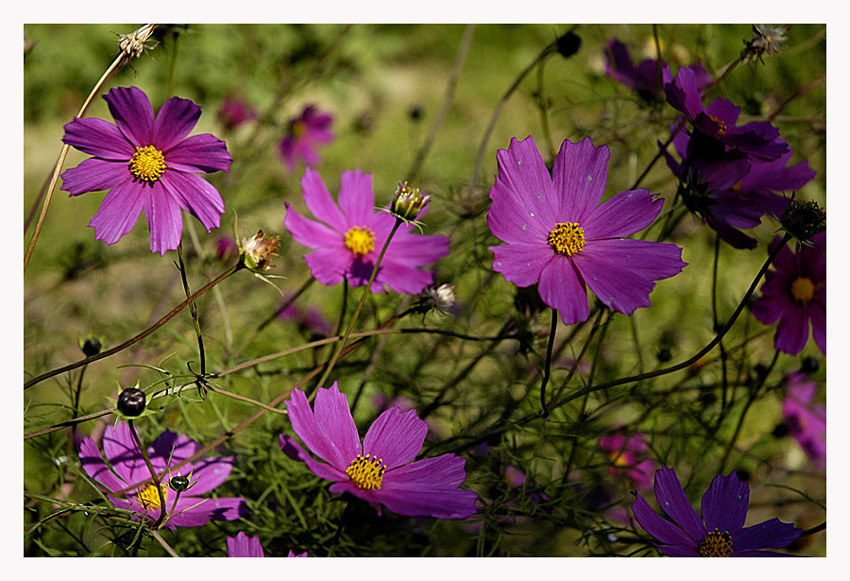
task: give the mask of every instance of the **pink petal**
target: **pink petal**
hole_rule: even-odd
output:
[[[412,410],[402,413],[400,408],[392,407],[381,414],[370,427],[364,439],[363,446],[363,453],[371,454],[383,460],[385,466],[389,469],[395,468],[413,461],[421,450],[425,438],[428,432],[428,424],[417,416],[416,411]]]
[[[308,209],[314,217],[342,233],[346,232],[349,228],[350,223],[346,217],[334,201],[324,184],[319,174],[314,170],[307,168],[301,182],[304,200]]]
[[[210,134],[198,134],[187,138],[169,150],[165,152],[165,162],[168,167],[182,172],[193,173],[210,173],[218,171],[229,171],[229,166],[232,162],[232,158],[227,150],[226,143]]]
[[[487,222],[494,236],[504,242],[513,243],[533,243],[546,242],[550,231],[554,226],[557,220],[544,223],[540,211],[535,213],[536,205],[529,203],[529,196],[523,192],[517,192],[498,179],[490,190],[490,197],[493,201],[488,211]]]
[[[366,225],[375,211],[375,206],[372,179],[372,174],[362,173],[359,168],[352,171],[342,171],[338,201],[348,220],[347,224],[356,225]]]
[[[144,208],[151,236],[150,251],[163,255],[169,250],[176,250],[181,240],[183,225],[183,220],[181,208],[177,202],[164,187],[161,182],[155,182],[148,197]]]
[[[550,308],[557,309],[565,325],[569,325],[587,320],[589,313],[589,308],[586,290],[572,262],[566,257],[555,255],[551,261],[540,275],[539,291],[541,298]]]
[[[62,141],[84,153],[108,160],[129,162],[135,151],[135,147],[126,139],[117,126],[102,119],[90,118],[76,118],[71,122],[65,125],[65,134]]]
[[[109,161],[97,158],[89,158],[73,168],[66,170],[61,176],[63,183],[61,189],[74,196],[88,192],[106,190],[119,186],[132,180],[132,175],[128,169],[127,161]]]
[[[664,201],[655,194],[650,194],[648,190],[638,190],[634,191],[625,191],[609,199],[586,214],[580,225],[584,230],[585,239],[590,240],[628,236],[646,228],[653,222],[662,209]]]
[[[219,228],[221,217],[225,211],[225,205],[217,189],[201,177],[191,173],[183,173],[175,171],[167,171],[161,180],[162,185],[179,206],[197,218],[208,232],[213,228]]]
[[[195,126],[201,114],[201,107],[190,100],[177,97],[172,97],[166,101],[157,113],[152,135],[152,142],[160,151],[168,151],[186,137]]]
[[[302,216],[297,212],[287,203],[285,203],[286,212],[284,220],[284,224],[298,243],[311,248],[333,247],[337,251],[340,247],[345,248],[343,234],[324,224],[309,219]]]
[[[120,131],[134,146],[145,147],[152,144],[152,133],[154,122],[154,111],[146,94],[136,87],[118,87],[110,90],[104,97]]]
[[[557,222],[578,222],[582,226],[587,219],[587,213],[595,210],[603,196],[607,179],[607,167],[609,159],[609,152],[607,146],[594,147],[590,138],[586,138],[578,144],[565,140],[562,144],[560,151],[556,158],[553,168],[553,177],[556,191],[560,201]]]
[[[112,189],[105,197],[99,209],[89,222],[89,226],[94,228],[96,233],[96,239],[102,240],[108,244],[113,244],[132,229],[138,220],[149,193],[145,191],[146,186],[128,180]]]
[[[553,224],[564,216],[560,209],[560,193],[556,188],[532,137],[528,136],[523,142],[513,138],[507,150],[498,150],[497,155],[499,171],[499,180],[519,199],[525,201],[526,209],[530,217],[537,218],[544,224]],[[499,189],[495,194],[499,196]]]
[[[551,268],[551,264],[561,260],[548,244],[536,244],[515,243],[488,248],[494,253],[492,269],[503,274],[506,280],[520,287],[528,287],[538,282],[546,269]]]
[[[304,256],[306,263],[314,278],[324,285],[332,286],[340,283],[347,275],[354,261],[352,253],[341,244],[335,248],[320,248],[309,254]]]

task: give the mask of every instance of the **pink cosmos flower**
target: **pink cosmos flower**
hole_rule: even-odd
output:
[[[240,531],[235,537],[227,537],[227,557],[258,557],[265,558],[265,553],[258,537],[248,537],[244,531]],[[306,551],[297,555],[290,549],[287,557],[308,557],[308,552]]]
[[[280,447],[290,458],[303,461],[314,474],[331,482],[330,491],[335,494],[349,493],[368,502],[381,514],[381,504],[391,511],[406,516],[427,516],[450,519],[463,519],[475,513],[476,493],[458,488],[466,479],[465,460],[450,453],[413,461],[421,449],[428,430],[428,424],[419,418],[414,410],[404,412],[394,407],[382,413],[370,427],[361,443],[345,394],[340,393],[336,381],[329,389],[319,388],[315,398],[315,410],[311,409],[305,393],[296,389],[287,403],[287,409],[293,429],[301,440],[320,460],[316,459],[287,434],[280,435]]]
[[[642,433],[638,432],[629,436],[619,433],[603,435],[598,439],[598,447],[607,453],[612,464],[609,468],[609,472],[616,477],[629,479],[637,489],[647,489],[652,482],[655,465],[654,461],[646,456],[649,450]]]
[[[245,123],[254,119],[258,116],[257,110],[238,98],[226,98],[222,103],[218,113],[220,119],[227,130],[232,130]]]
[[[826,353],[826,233],[822,232],[811,237],[806,245],[798,243],[796,252],[792,251],[787,245],[780,250],[773,263],[773,270],[768,271],[761,289],[761,296],[752,303],[752,312],[755,318],[766,325],[779,321],[774,338],[774,345],[777,350],[793,355],[799,353],[808,342],[810,322],[813,339],[820,350]],[[780,239],[776,238],[770,247],[773,248]]]
[[[88,225],[95,229],[96,238],[112,245],[133,228],[143,209],[151,235],[151,251],[161,253],[178,248],[183,227],[182,209],[196,217],[208,231],[218,226],[225,207],[219,192],[197,174],[228,170],[231,159],[224,142],[210,134],[188,135],[200,117],[201,108],[190,100],[174,97],[166,101],[156,116],[147,95],[136,87],[112,88],[104,97],[117,124],[94,118],[76,118],[65,126],[63,142],[93,157],[64,172],[62,189],[74,196],[91,191],[110,190]]]
[[[316,150],[318,144],[329,144],[334,139],[334,135],[330,128],[334,118],[329,114],[319,111],[315,106],[311,105],[306,107],[300,115],[289,120],[287,132],[278,145],[278,151],[284,160],[289,171],[294,172],[299,161],[310,167],[315,167],[321,163],[321,158]]]
[[[201,526],[211,520],[234,520],[245,514],[245,499],[237,497],[227,498],[200,497],[221,485],[229,477],[233,464],[233,457],[209,458],[188,463],[173,472],[171,467],[193,455],[200,446],[185,436],[166,431],[157,438],[147,450],[150,461],[160,479],[160,485],[166,503],[165,512],[170,515],[163,525],[167,528]],[[101,443],[108,465],[104,460],[93,438],[88,437],[83,440],[79,454],[83,468],[89,476],[104,488],[108,497],[116,507],[132,511],[141,519],[145,518],[153,522],[158,519],[162,510],[160,494],[153,483],[139,484],[151,478],[150,472],[126,423],[119,420],[115,426],[110,425],[104,431]],[[182,475],[189,478],[189,490],[179,495],[168,485],[171,478]],[[130,488],[129,492],[118,495],[118,491]]]
[[[791,434],[817,467],[825,466],[826,450],[826,411],[824,406],[814,402],[818,384],[803,373],[798,372],[789,377],[783,408],[784,422]]]
[[[609,308],[629,315],[637,308],[650,306],[649,295],[657,280],[670,277],[680,272],[686,264],[681,259],[681,248],[671,244],[623,238],[649,226],[661,211],[663,200],[645,190],[625,191],[600,204],[605,188],[609,155],[607,146],[596,148],[589,138],[577,144],[564,140],[550,175],[532,137],[521,141],[512,139],[509,149],[498,151],[499,176],[489,192],[492,203],[486,220],[493,234],[507,244],[490,248],[494,253],[493,269],[520,288],[537,284],[540,297],[548,306],[559,311],[565,325],[585,321],[589,315],[587,287]]]
[[[353,287],[367,284],[378,257],[396,221],[394,217],[383,211],[376,211],[371,174],[365,174],[358,170],[342,172],[338,206],[332,198],[317,171],[308,168],[301,180],[304,199],[307,207],[318,221],[302,217],[287,202],[284,223],[296,241],[315,250],[304,257],[315,279],[326,285],[335,285],[346,279]],[[391,240],[370,290],[376,293],[383,292],[386,287],[397,293],[416,295],[433,282],[435,271],[424,271],[419,268],[434,263],[448,253],[449,238],[442,236],[416,235],[412,224],[403,224]]]

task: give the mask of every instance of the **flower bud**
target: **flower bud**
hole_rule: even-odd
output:
[[[812,236],[825,230],[826,226],[826,215],[824,210],[814,201],[807,201],[792,199],[788,204],[783,212],[780,221],[785,230],[801,241],[806,241]]]
[[[252,271],[261,273],[269,270],[276,266],[270,263],[279,255],[277,253],[280,248],[279,237],[277,236],[266,237],[262,229],[256,234],[249,239],[243,239],[239,249],[244,265]]]
[[[172,477],[169,481],[169,485],[171,489],[177,492],[184,492],[190,488],[190,483],[189,478],[184,476],[179,475]]]
[[[127,388],[122,391],[118,397],[117,408],[124,416],[135,417],[141,415],[146,406],[146,396],[144,392],[137,388]]]
[[[581,45],[581,37],[570,31],[557,39],[557,47],[558,53],[562,55],[564,58],[568,58],[574,54],[577,53]]]
[[[405,221],[413,221],[427,204],[430,200],[430,196],[421,194],[419,189],[409,187],[406,181],[400,182],[391,202],[390,213]]]
[[[88,337],[81,345],[81,349],[86,356],[89,357],[96,355],[101,351],[102,346],[100,340],[94,337]]]

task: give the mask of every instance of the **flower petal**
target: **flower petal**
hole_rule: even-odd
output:
[[[225,142],[210,134],[198,134],[187,138],[169,150],[165,152],[165,163],[169,168],[183,172],[192,173],[210,173],[218,171],[229,172],[229,166],[232,162],[232,158],[229,153]]]
[[[372,179],[372,174],[364,173],[358,168],[353,171],[346,170],[342,172],[340,180],[340,187],[338,199],[339,205],[347,217],[349,225],[366,225],[375,213],[375,206]]]
[[[190,100],[178,97],[172,97],[165,102],[157,113],[152,132],[152,142],[160,151],[168,151],[186,137],[196,125],[201,113],[201,107]]]
[[[224,483],[231,473],[234,461],[234,457],[216,457],[214,458],[207,458],[195,463],[193,469],[187,470],[184,466],[180,470],[181,474],[188,476],[191,472],[191,494],[196,495],[208,493]]]
[[[176,171],[167,171],[161,180],[162,186],[169,193],[171,198],[182,208],[199,220],[207,231],[220,226],[221,217],[225,211],[225,205],[217,189],[200,176],[190,173],[184,173]]]
[[[314,278],[324,285],[332,286],[341,282],[347,276],[351,269],[354,262],[352,254],[341,244],[338,248],[320,248],[313,252],[304,256],[306,262]],[[359,286],[357,283],[352,286]]]
[[[492,201],[487,213],[487,223],[493,235],[503,242],[512,243],[545,243],[550,232],[557,220],[553,220],[544,223],[541,212],[535,212],[537,204],[530,204],[534,196],[542,198],[542,194],[527,193],[523,191],[517,191],[498,178],[490,190],[489,196]]]
[[[786,547],[796,540],[803,532],[792,524],[782,522],[775,518],[750,527],[745,528],[733,537],[733,557],[740,553],[757,549],[773,549]]]
[[[250,558],[265,557],[264,551],[261,543],[258,537],[248,537],[244,531],[240,531],[235,537],[227,537],[226,541],[228,557],[248,557]]]
[[[556,188],[533,139],[530,135],[522,142],[513,137],[507,150],[498,150],[497,157],[499,172],[497,183],[501,181],[506,189],[513,192],[514,197],[525,202],[525,212],[532,218],[539,219],[544,224],[554,225],[558,220],[560,203],[559,198],[560,192]],[[491,198],[505,194],[502,189],[491,190]]]
[[[63,183],[61,189],[73,196],[92,191],[108,190],[131,181],[132,175],[129,171],[126,161],[109,161],[96,158],[89,158],[78,165],[65,171],[61,176]]]
[[[319,462],[300,446],[296,440],[287,434],[282,434],[279,438],[279,444],[283,452],[291,459],[304,462],[307,466],[309,470],[319,477],[334,482],[348,482],[349,478],[344,471],[323,462]]]
[[[102,240],[108,244],[113,244],[130,231],[136,224],[149,194],[145,190],[145,186],[129,180],[109,190],[98,210],[87,225],[95,229],[96,239]]]
[[[125,481],[112,472],[105,463],[96,444],[92,438],[86,436],[81,443],[79,456],[81,461],[81,465],[89,477],[103,485],[110,491],[116,491],[121,490],[128,485]]]
[[[351,224],[331,196],[318,172],[312,169],[307,168],[301,182],[304,201],[308,209],[314,217],[335,229],[342,234],[348,231]]]
[[[136,147],[145,147],[152,144],[152,133],[154,122],[154,114],[152,106],[146,94],[136,87],[118,87],[110,90],[104,97],[121,133]]]
[[[725,531],[733,534],[744,526],[748,509],[749,497],[749,486],[737,478],[737,474],[733,471],[727,476],[717,475],[712,482],[702,498],[701,509],[706,531],[712,531],[717,530],[721,532]]]
[[[181,496],[177,503],[173,514],[166,524],[166,528],[172,528],[178,526],[184,527],[201,526],[212,520],[221,521],[231,521],[241,517],[247,516],[247,508],[245,499],[239,497],[217,498],[209,498],[187,497]]]
[[[90,118],[76,118],[64,126],[65,132],[62,141],[84,153],[107,160],[129,162],[135,151],[135,147],[126,139],[117,126],[102,119]]]
[[[312,452],[338,469],[344,472],[354,457],[361,452],[360,440],[345,395],[340,393],[336,381],[330,389],[319,388],[315,400],[315,412],[311,410],[305,394],[299,390],[293,390],[290,399],[286,404],[293,430]]]
[[[144,209],[151,237],[150,242],[151,251],[163,255],[169,250],[176,250],[181,241],[183,226],[183,218],[180,206],[177,202],[165,188],[161,180],[154,183],[146,199]]]
[[[520,287],[528,287],[538,282],[543,272],[551,268],[550,264],[561,262],[561,258],[556,255],[548,244],[537,244],[514,243],[505,245],[488,247],[494,254],[492,269],[502,274],[506,280]]]
[[[421,449],[428,431],[428,423],[419,418],[415,410],[410,410],[403,413],[399,407],[392,407],[381,414],[369,428],[363,442],[363,453],[371,454],[381,459],[388,470],[398,467],[413,461]]]
[[[776,330],[774,343],[777,350],[793,355],[799,353],[805,346],[808,340],[809,334],[809,320],[805,310],[795,305],[794,307],[785,309],[780,319]]]
[[[478,495],[471,491],[457,488],[466,478],[464,467],[466,459],[450,454],[444,454],[438,457],[423,459],[387,472],[384,477],[381,489],[375,492],[375,497],[392,512],[408,516],[431,516],[437,518],[466,518],[476,512],[475,502]]]
[[[103,434],[101,444],[106,457],[115,472],[126,481],[125,485],[117,490],[142,481],[150,477],[150,473],[132,436],[128,425],[119,420],[116,425],[108,425]]]
[[[333,247],[336,253],[340,247],[344,248],[343,234],[326,225],[302,216],[291,207],[289,203],[285,203],[286,212],[284,220],[284,224],[298,243],[311,248]]]
[[[665,519],[652,510],[640,493],[636,492],[636,500],[631,507],[637,522],[647,533],[660,542],[674,547],[696,551],[697,543],[684,530]]]
[[[538,288],[541,299],[550,307],[558,310],[564,324],[569,325],[587,320],[589,313],[589,306],[585,286],[571,260],[556,254],[542,271]]]
[[[698,544],[705,535],[705,528],[699,516],[693,508],[687,498],[674,470],[664,466],[656,472],[654,488],[657,501],[661,507],[688,535],[694,544]]]
[[[564,141],[554,163],[553,172],[554,183],[558,198],[557,214],[558,222],[578,222],[581,226],[587,221],[589,212],[595,211],[604,194],[607,178],[607,167],[609,160],[609,151],[607,146],[594,147],[590,138],[585,138],[581,143],[573,143],[568,140]]]
[[[580,225],[583,229],[586,240],[595,240],[605,238],[614,238],[631,235],[648,227],[655,219],[662,210],[664,199],[645,190],[625,191],[609,199],[599,206],[591,209],[585,214]]]

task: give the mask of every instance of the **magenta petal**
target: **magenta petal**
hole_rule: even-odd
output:
[[[812,332],[812,336],[816,344],[822,353],[826,354],[826,341],[827,337],[826,330],[827,321],[826,317],[825,298],[822,303],[816,301],[810,304],[808,312],[811,320]]]
[[[701,508],[706,530],[711,531],[715,530],[733,532],[741,529],[745,524],[749,500],[749,488],[747,484],[739,480],[733,471],[727,476],[717,475],[714,479],[702,498]]]
[[[143,208],[147,202],[147,198],[150,194],[146,191],[146,187],[131,181],[126,181],[108,192],[95,215],[90,219],[89,226],[95,229],[96,239],[102,240],[108,244],[113,244],[130,231],[137,222]]]
[[[201,114],[201,108],[190,100],[177,97],[172,97],[166,101],[158,111],[153,127],[152,142],[161,151],[167,151],[177,144],[189,134],[196,124]]]
[[[778,323],[775,335],[775,349],[791,355],[795,355],[801,351],[808,341],[809,333],[809,321],[806,311],[796,306],[785,308]]]
[[[733,556],[738,556],[739,553],[759,549],[769,549],[786,547],[799,538],[803,531],[792,524],[784,523],[775,518],[756,525],[745,528],[733,537]]]
[[[82,442],[80,446],[80,458],[82,467],[91,478],[105,486],[108,490],[113,491],[121,490],[129,484],[111,472],[104,461],[96,444],[92,438],[87,437]]]
[[[104,120],[93,118],[76,118],[71,122],[65,125],[65,134],[63,138],[64,143],[77,149],[84,153],[107,160],[128,162],[132,157],[136,148],[126,139],[117,126]]]
[[[127,161],[110,161],[97,158],[89,158],[73,168],[66,170],[61,176],[63,183],[61,189],[73,196],[92,191],[108,190],[131,180],[132,176],[128,169]]]
[[[154,111],[146,94],[136,87],[118,87],[110,90],[104,97],[115,120],[118,127],[123,134],[134,146],[145,147],[152,144],[152,131],[154,123]]]
[[[326,225],[304,217],[297,212],[287,203],[285,203],[286,211],[284,219],[284,224],[298,243],[311,248],[319,248],[328,246],[330,240],[343,249],[350,255],[350,252],[344,246],[344,239],[342,234]]]
[[[221,217],[225,211],[224,203],[217,189],[204,179],[194,174],[170,171],[160,180],[163,187],[184,211],[185,210],[199,220],[207,231],[220,226]]]
[[[650,535],[661,543],[678,547],[689,547],[696,548],[697,542],[689,536],[679,527],[659,515],[651,509],[639,492],[636,495],[636,501],[633,503],[632,508],[635,518],[639,525]]]
[[[258,537],[248,537],[244,531],[240,531],[235,537],[227,537],[226,544],[228,557],[251,557],[256,558],[261,557],[265,557],[263,548]]]
[[[354,457],[361,452],[359,437],[344,394],[340,393],[334,382],[333,391],[319,387],[316,397],[316,411],[311,410],[305,395],[301,390],[293,390],[289,400],[286,404],[293,430],[309,449],[318,456],[338,469],[344,471]]]
[[[604,145],[596,148],[589,137],[578,144],[565,140],[555,161],[553,169],[553,176],[555,187],[560,199],[560,209],[558,216],[560,222],[579,222],[582,226],[587,217],[587,212],[592,211],[597,207],[603,196],[607,180],[607,167],[609,159],[608,147]]]
[[[433,264],[448,254],[450,242],[448,237],[437,235],[416,235],[400,229],[391,241],[384,260],[388,258],[392,261],[406,265],[410,268],[416,268]]]
[[[380,490],[375,495],[388,509],[399,514],[410,516],[431,516],[437,518],[465,518],[475,513],[477,494],[472,491],[457,489],[466,477],[464,468],[465,460],[452,454],[445,454],[438,457],[421,460],[387,472]]]
[[[395,468],[413,461],[420,451],[428,432],[428,424],[417,416],[416,411],[412,410],[402,413],[400,408],[392,407],[381,414],[370,427],[364,439],[362,451],[366,454],[371,454],[383,460],[385,466],[389,469]]]
[[[657,501],[661,507],[688,535],[694,543],[699,543],[705,535],[705,528],[701,519],[688,500],[674,470],[663,466],[656,472],[654,488]]]
[[[534,210],[536,206],[529,207],[528,201],[521,191],[516,191],[498,179],[490,190],[490,196],[492,203],[488,210],[487,221],[493,235],[503,242],[512,243],[545,243],[550,231],[554,227],[555,221],[544,223],[541,218],[540,213],[535,214]]]
[[[662,209],[664,201],[655,194],[650,194],[648,190],[636,190],[634,191],[625,191],[613,197],[586,213],[580,225],[584,231],[585,239],[590,240],[627,236],[642,230],[649,226],[655,219]]]
[[[589,307],[586,290],[571,261],[565,257],[559,256],[554,256],[546,268],[542,271],[538,288],[541,298],[550,308],[557,309],[565,325],[569,325],[587,320],[589,313]]]
[[[494,253],[493,270],[502,274],[506,280],[520,287],[527,287],[539,282],[542,273],[551,265],[561,261],[561,257],[557,256],[547,244],[534,244],[514,243],[488,248]]]
[[[198,134],[187,138],[165,153],[165,161],[169,168],[183,172],[192,173],[209,173],[217,171],[223,171],[228,172],[232,159],[226,147],[226,143],[210,134]]]
[[[180,496],[173,513],[166,524],[167,529],[177,526],[185,527],[202,526],[211,520],[228,521],[236,520],[246,511],[245,504],[245,499],[237,497],[221,498],[209,498],[187,497]],[[169,500],[168,509],[172,508]]]
[[[513,138],[507,150],[498,150],[497,155],[499,171],[499,178],[506,188],[512,191],[519,197],[535,196],[540,202],[534,206],[534,210],[530,212],[530,217],[535,217],[541,220],[545,224],[554,224],[559,216],[559,192],[555,188],[550,175],[532,137],[528,136],[524,141],[519,141]]]
[[[301,182],[303,197],[308,209],[314,217],[344,234],[349,228],[351,224],[332,198],[319,174],[314,170],[307,168]]]
[[[342,282],[352,265],[353,261],[353,256],[344,246],[340,245],[339,247],[320,248],[309,254],[304,257],[307,264],[314,278],[324,285],[334,285]],[[360,286],[355,283],[354,286]]]
[[[374,214],[374,195],[371,174],[363,174],[359,168],[352,171],[343,171],[341,175],[340,187],[338,199],[339,205],[348,218],[348,223],[352,225],[366,225]]]
[[[190,490],[193,495],[204,494],[213,490],[225,482],[232,470],[234,459],[231,457],[207,458],[194,464],[193,469],[187,470],[184,466],[180,470],[181,474],[187,476],[191,473],[190,481],[192,485]],[[176,476],[177,472],[171,475]],[[171,463],[176,464],[176,460]]]
[[[334,482],[338,482],[343,481],[348,482],[349,480],[343,469],[339,469],[323,462],[319,462],[300,446],[294,438],[286,434],[282,434],[279,438],[279,444],[283,452],[293,460],[305,462],[309,470],[319,477]]]
[[[182,211],[179,205],[166,190],[161,182],[155,182],[148,197],[144,208],[151,236],[150,248],[152,252],[157,252],[163,255],[169,250],[176,250],[181,240],[183,225]]]

